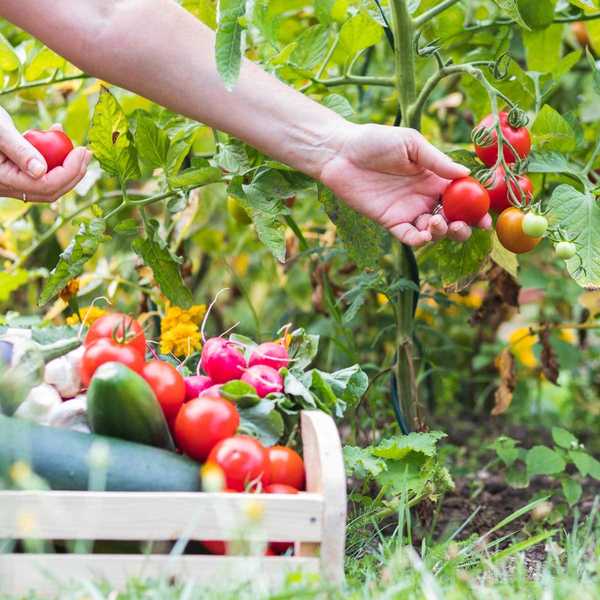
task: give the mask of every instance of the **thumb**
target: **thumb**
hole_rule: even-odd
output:
[[[410,160],[419,166],[429,170],[443,178],[453,180],[469,175],[470,169],[453,161],[453,160],[430,143],[418,132],[415,131],[410,137],[408,147]]]
[[[13,126],[3,124],[0,128],[0,151],[22,171],[34,178],[39,178],[45,174],[47,170],[47,165],[45,160],[38,150],[25,139]]]

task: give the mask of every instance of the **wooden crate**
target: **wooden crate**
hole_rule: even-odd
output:
[[[159,541],[187,539],[237,539],[243,529],[245,540],[295,541],[295,556],[285,557],[226,556],[166,554],[0,554],[0,592],[19,595],[32,590],[51,595],[65,582],[90,578],[107,581],[118,589],[131,577],[158,579],[164,577],[214,584],[220,581],[260,579],[277,584],[287,573],[296,571],[319,573],[329,582],[342,583],[345,540],[346,484],[339,435],[333,420],[321,411],[304,411],[301,416],[303,449],[307,479],[307,492],[296,495],[272,494],[189,493],[51,492],[0,492],[0,539],[65,540],[138,540]]]

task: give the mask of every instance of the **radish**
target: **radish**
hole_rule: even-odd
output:
[[[283,380],[278,371],[271,367],[266,365],[255,365],[245,370],[244,374],[242,375],[241,380],[255,388],[258,396],[262,398],[270,393],[279,392],[283,391]]]
[[[201,375],[192,375],[184,378],[186,392],[185,401],[188,401],[196,398],[205,390],[213,386],[213,382],[209,377]]]
[[[201,358],[201,367],[214,383],[225,383],[231,380],[239,379],[242,372],[246,365],[246,360],[242,352],[231,342],[223,338],[210,338],[203,347]]]
[[[249,367],[252,367],[256,365],[265,365],[271,367],[276,370],[285,367],[289,364],[289,357],[288,352],[283,344],[275,342],[266,342],[256,347],[252,353],[249,360]]]
[[[220,392],[222,385],[220,384],[216,384],[204,389],[201,393],[200,391],[199,397],[217,397],[217,398],[221,397]]]

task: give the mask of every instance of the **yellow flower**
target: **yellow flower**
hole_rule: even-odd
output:
[[[176,306],[167,305],[165,314],[161,322],[161,329],[160,350],[162,354],[173,354],[177,356],[185,356],[201,349],[202,345],[199,327],[206,311],[206,305],[195,305],[188,309],[183,309]]]
[[[509,342],[510,348],[513,353],[524,366],[531,368],[537,367],[538,361],[534,353],[533,349],[538,340],[538,335],[532,335],[528,327],[520,327],[511,333],[509,337]]]
[[[93,306],[80,308],[79,314],[73,314],[66,318],[66,323],[69,325],[79,325],[83,320],[88,327],[101,317],[108,313],[106,310]]]

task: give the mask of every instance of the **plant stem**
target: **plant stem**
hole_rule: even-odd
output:
[[[0,91],[0,97],[25,90],[32,89],[45,86],[59,84],[72,81],[89,79],[93,78],[91,75],[83,74],[69,76],[58,79],[54,77],[44,80],[42,80],[16,86]]]
[[[395,87],[395,79],[388,77],[365,76],[351,75],[347,75],[328,79],[321,79],[315,78],[305,87],[309,87],[314,84],[318,84],[331,87],[346,85],[368,85],[388,87]]]
[[[414,19],[414,24],[416,28],[418,28],[442,12],[458,2],[460,0],[443,0],[437,5],[426,11]]]

